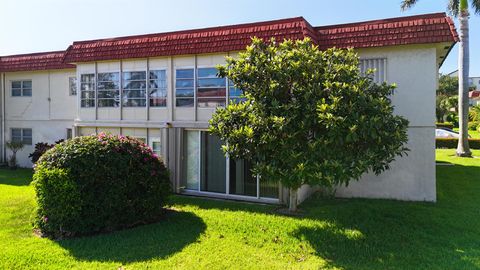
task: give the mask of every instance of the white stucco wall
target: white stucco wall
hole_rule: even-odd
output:
[[[71,69],[57,70],[34,72],[19,72],[5,73],[5,131],[6,141],[11,140],[11,128],[32,128],[32,145],[26,145],[22,150],[17,153],[17,159],[20,166],[25,167],[29,167],[32,165],[27,156],[33,151],[35,143],[40,142],[47,142],[52,143],[57,140],[66,138],[67,134],[67,128],[73,128],[73,120],[76,114],[76,96],[69,95],[69,77],[75,77],[75,70]],[[32,80],[32,97],[13,97],[11,94],[11,82],[17,80]],[[12,154],[8,149],[6,152],[7,159]]]
[[[30,167],[33,165],[28,157],[34,150],[35,143],[42,142],[53,143],[58,140],[67,138],[67,128],[73,128],[73,120],[6,120],[6,141],[11,140],[11,128],[28,128],[32,129],[32,145],[25,145],[23,149],[17,153],[17,161],[19,166],[24,167]],[[7,160],[11,155],[11,151],[6,150]]]
[[[437,57],[435,48],[424,46],[401,46],[399,47],[359,50],[360,58],[387,58],[387,79],[389,83],[397,83],[397,88],[392,98],[396,113],[405,117],[410,121],[408,133],[409,139],[408,146],[411,150],[407,157],[399,158],[391,164],[391,169],[377,176],[370,174],[365,175],[360,181],[352,181],[348,187],[339,187],[336,194],[340,197],[384,198],[405,200],[436,201],[435,143],[434,133],[435,123],[435,93],[437,86]]]

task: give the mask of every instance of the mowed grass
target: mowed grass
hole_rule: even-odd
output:
[[[12,171],[0,170],[0,269],[120,269],[196,269],[480,269],[480,159],[463,159],[454,157],[454,150],[437,150],[437,160],[443,163],[437,167],[437,203],[420,203],[385,200],[339,199],[324,199],[316,196],[301,205],[302,215],[293,217],[278,214],[275,206],[271,206],[176,196],[172,197],[171,208],[164,220],[154,224],[103,235],[58,241],[38,238],[33,235],[29,219],[35,205],[33,188],[29,186],[31,171],[25,170]],[[480,156],[480,150],[475,150],[473,155]]]
[[[480,132],[476,130],[468,130],[468,134],[470,137],[471,138],[476,139],[480,139]],[[453,130],[458,132],[460,130],[457,128],[453,128],[455,129]]]

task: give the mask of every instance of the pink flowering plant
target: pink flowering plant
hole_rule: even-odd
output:
[[[34,176],[34,185],[36,193],[37,206],[34,223],[34,227],[45,236],[59,238],[80,235],[85,235],[131,227],[138,224],[144,224],[156,221],[164,212],[163,208],[170,192],[169,173],[162,160],[152,150],[149,146],[132,137],[99,133],[101,134],[74,138],[56,145],[41,156],[36,165]]]

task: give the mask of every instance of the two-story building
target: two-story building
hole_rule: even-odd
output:
[[[434,132],[435,126],[435,97],[438,69],[457,39],[453,21],[443,13],[439,13],[339,25],[313,27],[302,17],[255,23],[155,34],[75,42],[65,51],[0,57],[1,125],[2,159],[6,160],[11,155],[4,143],[11,140],[22,141],[27,145],[18,155],[20,166],[33,166],[28,158],[36,142],[50,142],[71,137],[103,132],[133,136],[145,141],[162,157],[171,171],[174,192],[196,195],[277,203],[286,201],[287,192],[274,181],[257,177],[250,172],[248,162],[231,160],[222,153],[219,139],[207,133],[208,122],[217,107],[241,97],[242,91],[225,79],[216,77],[216,65],[225,63],[225,56],[235,56],[249,44],[253,36],[266,39],[301,39],[308,37],[322,49],[333,47],[354,47],[360,56],[360,71],[375,68],[374,80],[380,82],[397,83],[397,88],[392,98],[397,113],[409,119],[409,155],[394,161],[390,170],[378,176],[366,175],[359,181],[338,189],[337,195],[345,197],[366,197],[429,201],[436,201]],[[303,187],[299,192],[299,200],[303,200],[311,191],[311,187]]]

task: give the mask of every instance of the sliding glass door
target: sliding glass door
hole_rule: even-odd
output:
[[[207,131],[190,130],[186,130],[183,136],[182,185],[185,190],[201,192],[209,192],[252,197],[278,198],[279,192],[279,187],[278,182],[260,178],[251,173],[252,165],[250,161],[240,160],[231,160],[226,158],[221,148],[222,144],[221,140],[216,136],[210,135]]]
[[[226,160],[225,155],[221,149],[222,143],[218,137],[210,135],[206,132],[202,132],[201,135],[201,191],[224,193],[226,192]]]
[[[251,171],[251,162],[243,160],[229,160],[229,182],[230,194],[242,195],[251,196],[257,196],[257,179],[256,175],[253,175]]]
[[[185,189],[194,190],[198,190],[199,186],[200,154],[200,143],[199,139],[200,135],[200,131],[189,130],[184,132],[183,147],[183,175],[182,179],[183,181],[182,185],[183,185]]]

